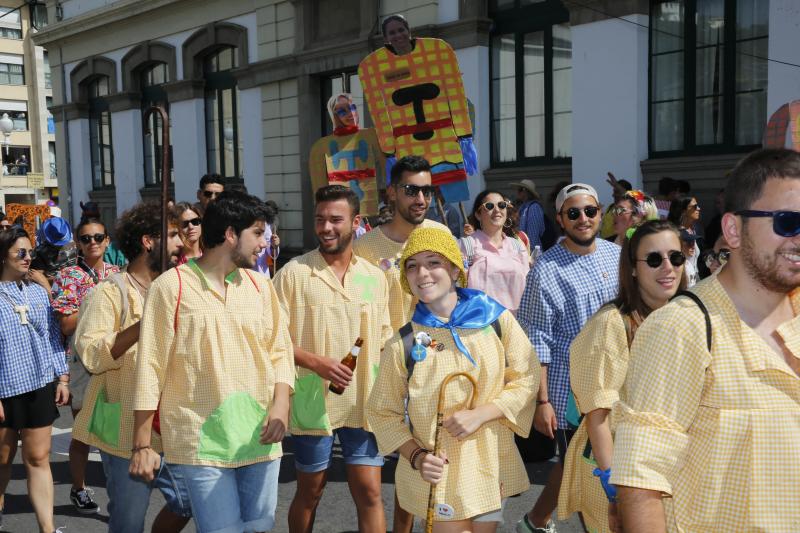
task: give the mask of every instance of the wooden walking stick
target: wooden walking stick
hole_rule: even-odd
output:
[[[469,409],[474,409],[476,400],[477,382],[475,378],[466,372],[455,372],[450,374],[445,378],[440,386],[437,407],[437,415],[434,439],[434,447],[433,454],[437,457],[441,450],[440,435],[440,431],[443,425],[443,417],[444,419],[443,407],[444,399],[447,385],[453,380],[460,377],[464,377],[468,379],[472,386],[472,391],[469,403]],[[426,533],[432,533],[433,525],[433,518],[435,502],[435,493],[436,485],[431,484],[429,492],[426,525]]]

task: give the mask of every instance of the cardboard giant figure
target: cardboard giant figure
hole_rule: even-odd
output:
[[[766,148],[781,148],[785,147],[800,151],[800,100],[795,100],[781,106],[769,119],[764,134],[763,146]]]
[[[345,184],[355,191],[360,201],[360,214],[365,215],[378,215],[379,192],[378,181],[382,179],[385,166],[385,157],[382,152],[374,128],[360,129],[357,109],[350,95],[346,93],[332,95],[328,102],[327,109],[334,127],[333,134],[319,139],[312,147],[309,160],[310,173],[313,193],[322,186],[330,184]]]
[[[433,184],[438,186],[447,203],[468,200],[467,175],[477,174],[477,157],[472,141],[472,129],[466,97],[457,58],[451,47],[444,40],[429,38],[411,38],[407,21],[401,15],[392,15],[383,21],[382,30],[386,45],[370,54],[360,63],[358,72],[370,113],[376,128],[379,142],[384,153],[397,159],[407,155],[424,156],[432,166]]]

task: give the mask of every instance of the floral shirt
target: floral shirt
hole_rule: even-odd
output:
[[[92,277],[78,265],[73,265],[64,268],[58,272],[54,280],[51,292],[52,300],[52,307],[54,311],[63,315],[69,315],[77,313],[84,298],[96,284]],[[102,268],[96,272],[98,280],[104,280],[112,274],[119,271],[119,267],[104,262]]]

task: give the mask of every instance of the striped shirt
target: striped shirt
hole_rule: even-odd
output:
[[[51,307],[47,291],[40,286],[33,283],[18,285],[14,282],[2,282],[0,286],[0,398],[7,398],[40,389],[60,376],[68,373],[61,331]],[[14,310],[18,306],[26,306],[27,324],[21,324],[22,315]]]
[[[620,247],[613,243],[597,238],[595,252],[585,255],[576,255],[569,251],[563,243],[550,249],[542,255],[528,275],[518,314],[518,320],[530,339],[537,353],[540,363],[549,365],[547,375],[549,399],[555,410],[559,427],[567,428],[565,416],[570,387],[569,374],[569,349],[572,342],[588,319],[603,305],[615,297],[618,289],[618,268]]]

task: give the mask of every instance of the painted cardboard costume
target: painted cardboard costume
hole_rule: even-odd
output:
[[[340,184],[349,186],[357,195],[360,201],[360,214],[365,215],[377,215],[379,200],[379,181],[383,181],[383,174],[385,166],[385,157],[382,152],[374,129],[370,128],[361,129],[358,124],[357,110],[349,94],[344,93],[333,96],[329,101],[327,109],[334,126],[333,134],[319,139],[312,147],[309,159],[309,168],[313,193],[321,187],[331,184]],[[336,102],[341,98],[345,98],[350,102],[352,117],[352,125],[345,124],[335,111]]]
[[[371,53],[360,63],[358,72],[370,113],[375,125],[379,142],[382,150],[398,159],[408,155],[424,156],[432,165],[432,182],[439,187],[447,202],[468,200],[467,175],[477,173],[477,157],[472,142],[472,129],[467,101],[456,55],[451,47],[443,40],[431,38],[415,38],[413,42],[413,51],[404,55],[398,55],[386,46]]]

